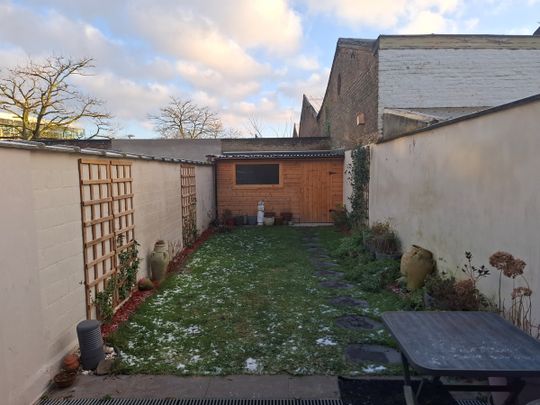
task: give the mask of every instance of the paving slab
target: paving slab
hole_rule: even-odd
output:
[[[352,285],[342,281],[334,280],[325,280],[325,281],[318,282],[320,286],[326,288],[347,289],[351,288],[354,286]]]
[[[367,301],[354,298],[350,296],[340,296],[338,297],[333,298],[328,302],[332,305],[337,306],[345,306],[356,307],[367,308],[369,307],[369,303]]]
[[[261,377],[257,376],[240,375],[240,376],[215,377],[210,379],[208,390],[206,394],[206,398],[239,399],[256,399],[279,398],[289,398],[289,377],[285,375],[273,375]]]
[[[316,272],[315,271],[315,275],[319,277],[327,277],[340,278],[344,276],[344,273],[336,271],[330,270],[320,270]]]
[[[72,387],[64,389],[51,389],[47,394],[48,398],[53,399],[67,398],[74,399],[86,399],[101,398],[108,396],[115,398],[162,399],[170,398],[187,399],[199,398],[246,399],[339,399],[339,390],[337,377],[331,376],[317,376],[295,377],[287,375],[237,375],[221,377],[186,377],[162,375],[131,375],[109,376],[79,375],[77,381]]]
[[[292,397],[296,399],[339,399],[340,396],[338,380],[336,377],[328,376],[307,376],[303,377],[289,377],[289,392]]]
[[[401,358],[400,353],[396,350],[387,346],[366,344],[351,344],[345,350],[345,356],[347,360],[353,363],[361,363],[372,362],[384,364],[396,364],[401,363]]]
[[[354,315],[345,315],[337,318],[335,323],[340,327],[350,330],[373,330],[382,328],[382,324],[368,317],[352,314]]]
[[[101,398],[107,395],[116,398],[204,398],[208,389],[210,380],[205,377],[185,377],[169,376],[139,375],[127,376],[125,375],[104,377],[79,375],[75,384],[71,387],[64,389],[53,389],[47,394],[49,398],[70,398],[74,399],[93,398]]]
[[[320,268],[338,267],[338,264],[334,262],[328,261],[320,261],[315,265]]]

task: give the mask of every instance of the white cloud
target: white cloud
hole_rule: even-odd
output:
[[[197,63],[179,61],[176,65],[178,73],[195,88],[203,89],[208,92],[211,92],[217,95],[223,96],[233,100],[237,100],[246,97],[255,93],[260,89],[260,85],[258,81],[254,80],[249,80],[249,78],[235,80],[231,80],[219,72],[213,69],[205,67]]]
[[[313,72],[307,79],[303,79],[290,82],[285,82],[280,84],[279,87],[280,92],[286,96],[301,103],[302,95],[304,94],[311,100],[321,100],[324,95],[330,72],[330,68],[324,68],[317,72]]]
[[[405,26],[399,30],[399,34],[421,34],[444,33],[451,33],[456,32],[457,28],[456,24],[451,20],[446,18],[440,14],[425,10],[419,13]]]
[[[311,11],[317,13],[324,13],[332,15],[351,26],[365,25],[379,29],[394,29],[409,25],[427,26],[425,19],[427,15],[437,19],[430,27],[446,26],[448,22],[444,23],[445,15],[456,13],[462,5],[462,0],[380,0],[376,1],[340,0],[328,0],[324,1],[314,0],[301,0],[306,3]]]
[[[302,54],[301,54],[297,56],[291,61],[291,65],[299,69],[310,71],[319,69],[319,63],[316,57],[309,56]]]

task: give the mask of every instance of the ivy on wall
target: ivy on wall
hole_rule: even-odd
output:
[[[369,146],[360,146],[352,151],[352,163],[349,169],[349,178],[351,182],[353,191],[350,199],[352,210],[350,214],[350,219],[353,227],[361,228],[368,225],[369,213],[369,179],[370,153]]]

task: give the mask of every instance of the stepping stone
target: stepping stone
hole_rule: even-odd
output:
[[[326,281],[322,281],[318,284],[322,287],[327,288],[345,289],[348,289],[353,287],[353,285],[346,283],[342,281],[334,280],[324,280]]]
[[[303,244],[307,249],[310,249],[315,250],[313,249],[322,250],[321,245],[312,242],[308,242]]]
[[[344,273],[330,270],[320,270],[316,272],[315,275],[319,277],[331,277],[340,278],[344,276]]]
[[[345,315],[336,319],[336,324],[341,327],[345,329],[352,330],[369,330],[380,329],[382,326],[382,324],[367,317],[358,315]]]
[[[318,265],[319,264],[322,267],[337,267],[338,265],[337,263],[328,261],[319,261]]]
[[[364,344],[351,344],[345,350],[345,356],[347,360],[353,363],[359,363],[372,362],[386,364],[397,364],[401,362],[401,358],[400,353],[396,350],[387,346]]]
[[[356,299],[350,296],[339,296],[341,297],[337,297],[330,300],[330,304],[336,306],[343,306],[358,307],[367,308],[369,307],[369,303],[367,301],[363,300]]]

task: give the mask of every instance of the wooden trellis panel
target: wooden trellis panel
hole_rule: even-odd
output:
[[[131,162],[88,159],[79,159],[79,168],[81,208],[86,306],[87,318],[91,318],[94,313],[94,306],[93,301],[97,293],[104,290],[107,280],[117,272],[118,253],[134,242],[133,196],[131,170]],[[118,305],[116,296],[112,305]]]
[[[184,246],[189,246],[195,241],[197,229],[196,226],[196,188],[195,167],[190,165],[181,165],[181,197],[183,229],[182,233]]]

